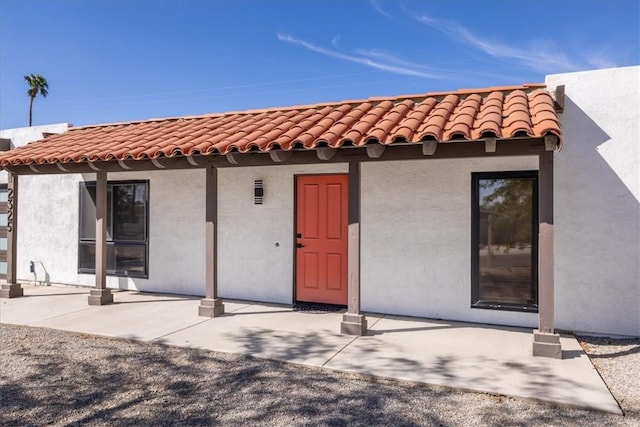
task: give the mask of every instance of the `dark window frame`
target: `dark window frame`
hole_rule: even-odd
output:
[[[123,271],[107,270],[106,273],[109,276],[122,277],[141,278],[148,279],[149,275],[149,212],[150,184],[150,180],[116,180],[107,182],[107,192],[115,186],[124,185],[144,184],[146,188],[144,205],[145,207],[145,222],[144,233],[145,237],[144,242],[132,240],[119,240],[111,239],[107,236],[106,246],[144,246],[145,250],[144,269],[144,273],[139,273]],[[78,192],[79,196],[78,203],[78,253],[77,262],[79,274],[95,274],[95,268],[91,269],[81,267],[81,245],[95,243],[95,238],[82,238],[82,194],[86,191],[86,187],[96,187],[96,181],[84,181],[79,183]],[[112,197],[111,202],[112,206],[107,206],[108,215],[111,217],[111,227],[115,228],[114,219],[115,216],[113,210],[114,201]]]
[[[537,170],[521,170],[519,171],[482,172],[472,172],[471,177],[471,270],[471,308],[538,313],[539,300],[538,283],[538,240],[539,218],[539,175]],[[500,302],[480,299],[480,270],[479,257],[480,223],[480,201],[479,182],[484,179],[528,179],[533,181],[532,208],[532,224],[531,285],[534,302],[533,304],[521,304]]]

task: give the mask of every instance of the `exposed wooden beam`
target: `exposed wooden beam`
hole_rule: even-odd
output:
[[[201,167],[204,165],[201,161],[202,157],[200,156],[187,156],[184,158],[186,158],[189,164],[195,167]]]
[[[381,144],[375,143],[377,144],[370,144],[366,146],[366,149],[368,157],[373,158],[380,158],[381,156],[384,152],[386,148],[386,146]]]
[[[278,149],[277,150],[273,150],[269,151],[269,154],[273,162],[278,163],[286,162],[288,160],[292,157],[293,153],[292,151],[286,151]]]
[[[42,173],[35,165],[31,164],[28,165],[29,169],[38,174],[41,173]]]
[[[225,155],[225,156],[228,162],[233,165],[238,165],[239,163],[239,159],[240,153],[236,152],[230,152]]]
[[[345,163],[356,160],[360,162],[452,158],[490,157],[537,155],[545,151],[544,138],[510,138],[508,144],[502,144],[498,152],[486,153],[484,140],[439,144],[435,141],[430,141],[420,144],[388,145],[383,155],[379,158],[372,158],[367,155],[366,148],[346,148],[335,150],[330,160],[319,160],[316,150],[295,150],[287,161],[287,164],[316,164],[324,161],[332,163]],[[231,155],[236,164],[230,163],[228,155],[220,155],[202,156],[197,161],[198,166],[194,166],[186,157],[162,158],[161,162],[166,168],[162,170],[203,168],[207,165],[214,165],[218,168],[234,167],[267,166],[274,166],[274,162],[268,154],[259,152],[235,153]],[[116,160],[107,162],[95,162],[90,165],[86,162],[82,163],[64,163],[63,167],[73,173],[95,173],[96,169],[108,172],[122,172],[127,170],[122,168]],[[27,165],[9,166],[1,167],[9,172],[21,175],[48,174],[57,174],[66,173],[54,164],[39,164],[34,170]],[[127,160],[127,165],[132,166],[132,171],[140,171],[159,170],[148,158],[144,160]]]
[[[497,141],[495,137],[487,137],[485,140],[485,151],[488,153],[492,153],[496,152],[496,149]]]
[[[544,138],[545,150],[548,151],[553,151],[557,149],[558,145],[558,138],[556,135],[550,134],[551,135],[546,135]]]
[[[72,172],[72,171],[68,169],[63,165],[65,164],[59,163],[54,164],[63,172],[68,173]]]
[[[157,159],[151,159],[152,164],[157,168],[160,169],[166,169],[166,166],[160,161],[162,160],[155,158]]]
[[[427,140],[422,142],[422,154],[426,156],[426,155],[433,156],[435,153],[438,147],[438,142],[434,140]]]
[[[316,149],[317,156],[319,160],[326,161],[331,160],[336,154],[338,150],[334,148],[328,147],[321,147]]]
[[[133,166],[131,166],[127,165],[126,161],[122,160],[118,160],[118,164],[121,165],[119,166],[126,170],[132,170],[133,168]]]
[[[0,151],[7,151],[11,149],[11,139],[9,138],[0,138]]]
[[[553,94],[554,104],[554,108],[557,113],[561,113],[564,111],[565,97],[565,85],[558,85],[555,90]]]

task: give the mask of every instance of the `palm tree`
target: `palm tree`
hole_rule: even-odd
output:
[[[48,84],[46,79],[42,75],[38,74],[31,74],[23,77],[28,82],[29,86],[27,93],[30,98],[29,113],[29,126],[32,126],[32,112],[33,102],[36,96],[39,94],[45,97],[48,95]]]

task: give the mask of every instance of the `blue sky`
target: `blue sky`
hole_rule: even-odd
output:
[[[545,74],[640,64],[640,2],[634,0],[506,0],[496,1],[306,0],[0,0],[0,129],[27,126],[28,104],[24,74],[39,73],[49,79],[49,97],[35,99],[33,125],[64,122],[80,125],[272,107],[383,96],[544,81]]]

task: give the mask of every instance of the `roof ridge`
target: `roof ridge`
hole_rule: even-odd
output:
[[[286,106],[276,106],[259,109],[254,109],[230,111],[217,113],[207,113],[198,115],[143,119],[127,121],[97,124],[84,125],[75,127],[70,126],[68,131],[92,128],[131,125],[145,123],[178,121],[183,120],[193,120],[222,117],[236,115],[256,114],[282,111],[301,110],[313,108],[351,104],[361,104],[366,102],[401,101],[409,99],[416,99],[434,97],[444,97],[451,94],[460,95],[481,94],[495,92],[507,92],[517,90],[527,90],[541,88],[545,88],[547,84],[541,83],[525,83],[520,85],[496,86],[480,88],[464,88],[448,91],[441,91],[390,96],[382,96],[351,100],[334,101],[306,104]]]

